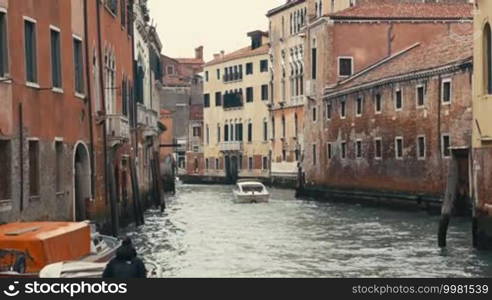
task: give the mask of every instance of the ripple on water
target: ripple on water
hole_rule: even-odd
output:
[[[147,261],[152,261],[161,265],[167,277],[479,277],[492,276],[492,255],[475,251],[471,248],[470,223],[462,219],[453,220],[449,230],[448,249],[442,251],[436,247],[437,218],[424,213],[395,211],[347,204],[296,200],[292,191],[272,189],[272,200],[269,204],[249,205],[233,204],[230,186],[204,186],[184,185],[179,188],[177,195],[168,199],[169,203],[165,213],[153,210],[146,213],[146,224],[130,233],[141,256]]]

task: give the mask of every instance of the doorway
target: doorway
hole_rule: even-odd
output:
[[[75,221],[84,221],[88,219],[87,205],[90,200],[91,196],[91,179],[90,162],[89,153],[86,145],[82,143],[78,143],[75,148],[74,157],[74,215]]]

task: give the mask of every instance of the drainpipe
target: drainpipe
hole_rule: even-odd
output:
[[[20,203],[20,211],[21,213],[24,209],[24,159],[23,138],[24,140],[23,131],[23,107],[22,103],[19,103],[19,137],[20,153],[19,151],[20,157]]]
[[[87,95],[87,104],[89,112],[89,125],[90,143],[89,147],[91,159],[90,158],[91,170],[91,198],[94,199],[95,193],[95,166],[94,143],[93,120],[93,112],[91,92],[92,92],[89,62],[90,62],[89,55],[89,45],[88,22],[88,13],[87,0],[84,0],[84,17],[85,45],[86,67]]]
[[[97,30],[98,34],[98,54],[100,65],[99,71],[101,91],[102,107],[103,114],[105,118],[102,128],[103,140],[104,167],[105,195],[105,202],[108,203],[109,189],[110,183],[108,175],[109,171],[108,165],[107,132],[107,116],[106,105],[105,90],[105,86],[103,78],[104,74],[103,69],[102,44],[101,17],[100,13],[101,7],[100,1],[96,1]],[[110,205],[111,213],[111,222],[112,234],[116,235],[118,230],[116,220],[114,216],[117,208],[113,205],[113,201],[109,201]]]

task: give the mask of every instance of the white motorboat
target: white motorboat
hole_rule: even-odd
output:
[[[95,278],[101,278],[108,262],[102,263],[98,263],[79,261],[67,261],[65,262],[61,262],[49,265],[42,269],[38,276],[41,278],[70,278],[74,279]],[[162,278],[162,268],[155,263],[146,263],[148,270],[148,278]]]
[[[236,186],[233,191],[234,197],[236,203],[264,203],[268,202],[270,198],[270,194],[266,188],[261,182],[252,180],[239,180]]]

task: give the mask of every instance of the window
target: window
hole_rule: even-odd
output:
[[[339,76],[342,77],[347,77],[352,75],[353,73],[353,58],[345,57],[340,57],[339,60]]]
[[[263,123],[263,141],[268,141],[268,122],[265,120]]]
[[[244,66],[240,65],[237,67],[239,68],[238,73],[239,79],[242,79],[243,77],[243,67]]]
[[[125,27],[126,23],[126,5],[125,0],[121,0],[120,3],[120,10],[121,26],[124,27]]]
[[[222,96],[221,92],[216,92],[215,95],[215,106],[221,106],[222,104]]]
[[[168,66],[167,69],[168,76],[169,75],[173,75],[174,73],[174,66],[170,65],[172,66]]]
[[[37,48],[36,27],[36,23],[25,19],[24,23],[25,31],[24,30],[25,54],[26,76],[27,82],[33,83],[37,83]]]
[[[397,89],[395,92],[395,108],[398,112],[399,111],[403,109],[403,104],[402,91],[401,89]]]
[[[55,144],[55,174],[55,192],[59,193],[63,191],[62,181],[63,163],[63,142],[60,141],[56,141]]]
[[[32,196],[36,196],[36,197],[40,195],[40,178],[39,171],[40,173],[39,162],[39,142],[36,140],[31,140],[28,142],[29,152],[29,158],[28,156],[29,164],[29,195]]]
[[[197,126],[193,127],[193,137],[201,137],[201,128],[202,127]]]
[[[238,170],[241,170],[243,167],[243,156],[241,155],[239,155],[238,162]]]
[[[492,94],[492,33],[491,28],[489,23],[487,23],[484,28],[483,41],[484,47],[483,51],[484,55],[483,64],[485,68],[484,75],[486,91],[488,94]]]
[[[248,87],[246,90],[246,101],[249,102],[253,102],[254,98],[253,89],[253,87]]]
[[[210,144],[210,132],[209,127],[210,126],[206,125],[206,143],[209,144]],[[197,150],[196,152],[198,152]]]
[[[395,154],[397,159],[403,159],[403,149],[404,145],[403,142],[403,138],[401,137],[397,137],[395,140]]]
[[[317,163],[317,149],[316,144],[313,144],[312,147],[312,153],[313,157],[312,159],[313,165],[316,165]]]
[[[58,29],[53,28],[50,30],[51,36],[51,53],[52,87],[55,88],[62,88],[62,81],[61,64],[60,37],[60,33]]]
[[[362,97],[358,97],[356,101],[356,116],[362,116],[363,110],[363,99]]]
[[[326,107],[326,116],[327,120],[331,120],[332,112],[332,106],[331,102],[327,102]]]
[[[416,95],[417,107],[420,108],[425,106],[425,90],[423,85],[418,85],[416,89]]]
[[[8,65],[8,56],[7,23],[7,18],[5,13],[0,11],[0,77],[5,77],[9,70]]]
[[[248,168],[249,170],[253,170],[253,159],[254,158],[250,157],[248,159]]]
[[[282,160],[285,161],[287,160],[287,155],[286,150],[282,150]]]
[[[314,80],[318,79],[317,78],[317,48],[313,47],[311,51],[312,52],[311,57],[311,67],[312,71],[311,78]]]
[[[382,159],[382,139],[380,138],[376,139],[375,140],[375,159],[378,160]]]
[[[275,139],[276,132],[275,131],[275,119],[276,118],[272,117],[272,139]]]
[[[346,118],[346,102],[347,101],[343,100],[339,103],[341,104],[340,110],[340,114],[342,119]]]
[[[362,142],[361,140],[357,140],[355,145],[356,147],[356,158],[362,158]]]
[[[208,170],[210,166],[209,165],[209,159],[207,159],[209,158],[205,159],[205,169]]]
[[[315,122],[317,121],[317,109],[318,108],[314,107],[312,109],[312,121]]]
[[[205,73],[205,81],[208,82],[209,80],[209,73],[207,70]]]
[[[378,114],[382,112],[382,98],[381,93],[380,95],[379,93],[375,95],[375,112]]]
[[[84,92],[84,81],[83,72],[84,74],[83,67],[83,51],[82,42],[79,38],[74,38],[73,42],[74,44],[74,61],[75,83],[75,89],[76,93],[81,94],[85,93]]]
[[[209,106],[210,108],[210,95],[208,94],[204,94],[204,107],[208,108]]]
[[[12,155],[11,142],[8,140],[0,140],[0,170],[2,170],[2,176],[0,176],[0,200],[7,200],[11,199],[12,187]]]
[[[253,63],[247,63],[246,66],[246,75],[250,75],[253,74]]]
[[[220,69],[218,69],[216,70],[217,76],[217,80],[220,80],[220,73],[221,73]]]
[[[268,72],[268,60],[261,60],[260,63],[260,72]]]
[[[341,157],[342,159],[346,159],[347,155],[347,151],[346,142],[342,142],[341,145]]]
[[[106,5],[111,12],[115,15],[117,15],[118,1],[119,0],[106,0]]]
[[[243,139],[243,125],[242,123],[238,123],[237,125],[236,123],[236,141],[241,141],[242,143]]]
[[[217,126],[217,143],[220,143],[221,141],[221,128],[219,123]]]
[[[327,158],[328,160],[332,159],[333,155],[333,152],[332,145],[333,144],[329,143],[327,145]]]
[[[269,157],[263,157],[263,170],[267,170],[269,169],[268,158]]]
[[[228,142],[229,140],[229,126],[227,123],[224,127],[224,142]]]
[[[286,120],[284,114],[282,117],[282,136],[285,140],[286,136]]]
[[[262,85],[261,88],[261,96],[263,101],[268,100],[269,100],[269,92],[268,88],[269,89],[268,85]]]
[[[250,123],[248,123],[248,141],[250,144],[253,140],[253,125],[250,121]]]
[[[452,95],[452,90],[451,79],[446,79],[442,81],[442,103],[447,104],[451,103]]]
[[[218,170],[220,169],[220,164],[219,159],[215,159],[215,169]]]
[[[442,137],[442,153],[444,158],[449,158],[451,155],[451,148],[450,150],[451,142],[450,137],[448,134],[444,134]]]
[[[425,136],[419,136],[417,139],[417,155],[419,159],[425,159],[426,155],[426,145]]]

